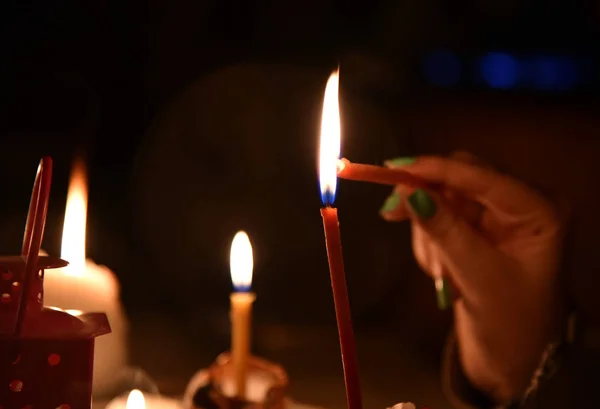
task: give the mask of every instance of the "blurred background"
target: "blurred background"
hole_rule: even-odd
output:
[[[1,5],[0,164],[0,243],[4,252],[18,252],[34,173],[40,157],[46,153],[55,159],[55,173],[44,247],[50,254],[59,255],[69,171],[75,154],[83,154],[89,169],[90,196],[87,233],[87,256],[117,272],[122,288],[122,298],[132,323],[132,360],[146,368],[167,393],[181,393],[189,376],[228,347],[229,247],[236,230],[245,229],[253,242],[255,258],[254,289],[258,296],[254,321],[254,353],[284,364],[292,377],[292,393],[299,399],[333,408],[344,407],[343,385],[321,220],[316,167],[318,129],[325,83],[331,71],[340,65],[343,154],[352,160],[378,164],[392,157],[465,149],[550,194],[566,198],[577,208],[571,261],[566,271],[570,300],[584,311],[599,311],[598,299],[585,295],[594,289],[577,275],[594,265],[594,238],[600,222],[593,209],[600,204],[600,188],[594,176],[598,169],[598,56],[600,7],[595,1],[499,1],[389,0],[344,2],[331,0],[251,1],[56,1],[48,2],[5,2]],[[363,372],[366,406],[379,407],[408,399],[437,408],[447,407],[439,386],[439,356],[452,316],[436,310],[433,283],[417,269],[411,253],[408,226],[383,223],[377,213],[389,189],[340,181],[338,199],[349,286]]]

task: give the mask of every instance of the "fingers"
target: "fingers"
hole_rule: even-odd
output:
[[[397,185],[388,198],[384,202],[380,210],[380,214],[383,219],[390,222],[399,222],[408,219],[408,211],[405,204],[405,199],[410,192],[410,190],[407,186]]]
[[[444,191],[444,197],[447,203],[451,204],[453,209],[459,213],[462,216],[473,226],[477,226],[480,220],[484,210],[484,207],[479,203],[473,200],[467,198],[464,194],[452,189],[446,188]],[[464,163],[476,165],[486,169],[493,169],[488,165],[474,155],[465,151],[455,151],[449,157]]]
[[[542,197],[523,184],[507,176],[473,163],[467,163],[456,158],[446,158],[434,156],[421,156],[413,163],[403,166],[402,170],[430,183],[441,184],[450,189],[458,191],[479,202],[492,210],[510,214],[514,216],[525,214],[529,215],[532,211],[547,207],[546,202]],[[387,164],[393,167],[393,160]],[[469,154],[459,153],[464,157]]]
[[[432,256],[432,248],[431,243],[426,240],[423,236],[423,231],[418,225],[412,224],[411,226],[412,242],[413,250],[415,258],[420,267],[424,270],[426,274],[435,278],[435,271],[433,267]]]
[[[392,192],[384,202],[380,210],[380,214],[386,221],[393,222],[399,222],[408,219],[408,212],[403,199],[415,189],[405,185],[397,185]],[[472,200],[468,200],[465,196],[456,190],[445,188],[440,191],[447,203],[451,204],[453,209],[461,214],[472,224],[476,224],[479,220],[483,211],[483,207],[478,203]],[[454,159],[465,163],[478,164],[483,167],[487,166],[475,156],[465,151],[456,151],[449,156]],[[407,158],[398,158],[385,163],[387,167],[396,168],[412,164],[417,160],[409,157]]]
[[[442,261],[442,251],[432,240],[428,239],[422,227],[416,223],[412,223],[412,236],[413,252],[418,263],[424,271],[434,279],[435,285],[437,305],[440,310],[444,310],[450,307],[452,303],[452,299],[460,293],[452,282],[447,266]],[[449,188],[444,188],[439,193],[446,204],[450,206],[455,213],[459,214],[473,226],[477,225],[483,212],[483,206],[475,201],[467,199],[464,194]],[[381,215],[385,220],[393,222],[401,221],[409,218],[409,212],[405,199],[415,190],[405,185],[397,185],[380,210]],[[472,154],[465,152],[455,152],[450,156],[454,159],[466,163],[485,165]],[[414,163],[414,159],[402,158],[385,164],[389,167],[405,166]]]
[[[442,250],[433,242],[429,239],[421,226],[413,222],[412,227],[412,245],[415,258],[422,270],[434,280],[435,286],[437,306],[441,310],[445,310],[449,308],[454,300],[460,298],[461,294],[457,289],[447,268],[442,261],[443,257],[440,256]]]
[[[429,268],[434,279],[437,305],[440,310],[445,310],[450,307],[453,301],[460,298],[460,293],[455,285],[452,281],[447,267],[442,263],[441,258],[442,250],[432,242],[429,250],[432,265]],[[471,226],[475,228],[479,225],[484,209],[482,205],[474,201],[467,198],[459,192],[453,189],[444,188],[442,198],[446,204],[451,205],[452,210],[465,219]],[[463,151],[455,151],[449,157],[465,163],[469,163],[478,165],[482,167],[488,167],[485,163],[470,153]],[[422,231],[421,227],[415,224],[414,231]],[[417,240],[417,235],[413,235],[413,240]]]
[[[431,273],[435,263],[439,263],[446,270],[450,273],[452,280],[459,288],[461,293],[475,296],[486,293],[481,291],[482,286],[489,286],[496,278],[484,273],[490,270],[490,266],[501,259],[499,253],[462,218],[453,211],[437,194],[420,189],[415,189],[406,199],[406,208],[413,223],[413,244],[415,251],[419,248],[425,249],[426,254],[420,262],[430,264],[424,267]],[[427,251],[427,242],[432,243],[439,251]]]

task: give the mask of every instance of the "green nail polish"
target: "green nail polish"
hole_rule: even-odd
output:
[[[414,213],[415,213],[421,218],[427,220],[434,216],[437,210],[437,206],[434,200],[430,197],[428,193],[421,189],[417,189],[409,196],[407,200],[408,204]]]
[[[395,191],[385,200],[385,201],[383,205],[380,210],[380,212],[384,213],[392,211],[398,207],[400,203],[401,199],[399,193]]]
[[[441,310],[445,310],[449,308],[451,304],[451,290],[449,284],[447,280],[442,278],[443,279],[436,279],[435,282],[437,302],[438,308]]]
[[[399,167],[409,165],[415,162],[417,158],[411,157],[400,157],[392,159],[384,161],[385,165],[389,167]]]

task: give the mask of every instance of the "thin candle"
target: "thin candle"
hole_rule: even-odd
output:
[[[338,177],[351,180],[389,185],[397,185],[402,184],[415,187],[423,187],[427,184],[419,178],[407,172],[400,169],[390,168],[366,164],[353,163],[344,158],[337,161],[337,171]]]
[[[337,164],[340,154],[341,131],[338,96],[339,82],[339,73],[334,71],[329,78],[325,92],[321,127],[319,165],[321,195],[324,206],[321,210],[323,221],[332,289],[334,301],[346,390],[347,404],[348,409],[362,409],[362,400],[359,379],[358,366],[352,322],[345,275],[337,209],[332,206],[335,198],[337,183]]]
[[[240,400],[246,400],[247,370],[250,351],[251,316],[253,303],[257,297],[250,292],[252,283],[253,263],[252,247],[248,236],[244,231],[240,231],[235,236],[232,243],[230,255],[230,263],[231,277],[234,288],[234,292],[230,296],[231,308],[230,312],[231,324],[231,357],[233,366],[236,391],[236,398]]]

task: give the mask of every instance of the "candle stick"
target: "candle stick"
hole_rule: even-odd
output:
[[[390,168],[372,165],[353,163],[344,158],[337,161],[337,174],[340,178],[358,181],[375,183],[387,185],[396,185],[403,184],[415,187],[423,187],[427,185],[423,180],[407,172],[400,169]]]
[[[58,308],[76,316],[89,312],[103,312],[107,314],[113,333],[97,340],[94,353],[95,358],[94,377],[94,396],[107,395],[118,380],[118,372],[126,368],[127,360],[127,321],[119,299],[119,284],[114,274],[107,267],[98,265],[91,260],[86,260],[86,228],[88,189],[84,162],[76,160],[73,166],[66,207],[61,250],[61,256],[71,264],[67,267],[46,272],[44,294],[45,302],[50,306]]]
[[[250,352],[250,334],[252,305],[256,298],[255,294],[250,292],[252,282],[253,262],[252,247],[248,235],[241,230],[235,236],[232,243],[230,255],[230,265],[231,275],[234,291],[230,296],[231,308],[230,313],[232,329],[231,352],[234,371],[234,379],[236,387],[236,398],[242,401],[246,400],[247,371]]]
[[[338,99],[339,77],[338,72],[334,72],[329,79],[325,91],[320,141],[320,159],[319,166],[322,201],[325,206],[321,210],[323,221],[333,296],[334,300],[345,383],[348,409],[362,409],[362,401],[359,378],[357,357],[345,276],[337,209],[332,206],[335,197],[337,181],[337,163],[340,153],[340,143],[341,135]]]

